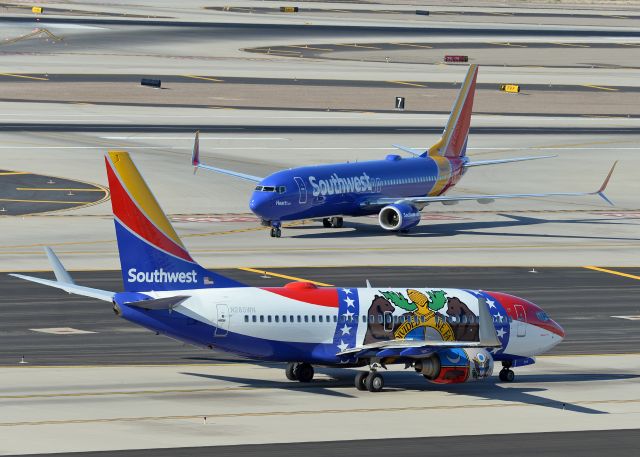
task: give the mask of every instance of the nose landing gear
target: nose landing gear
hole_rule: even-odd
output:
[[[502,363],[503,367],[499,373],[499,379],[503,382],[513,382],[515,378],[515,374],[513,370],[510,369],[512,365],[512,362],[508,361],[503,361]]]
[[[278,222],[272,222],[271,225],[270,236],[273,237],[280,238],[281,236],[281,224]]]
[[[285,374],[288,380],[296,380],[305,383],[311,382],[314,376],[314,370],[312,365],[308,363],[289,362],[285,370]]]

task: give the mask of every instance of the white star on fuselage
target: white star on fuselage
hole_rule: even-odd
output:
[[[341,352],[345,351],[348,347],[349,346],[346,342],[345,344],[342,339],[340,340],[341,344],[337,345]]]
[[[355,313],[353,313],[348,310],[344,313],[344,316],[349,320],[350,320],[354,314]]]
[[[343,335],[347,334],[350,335],[350,333],[351,327],[349,327],[345,324],[341,329]]]
[[[504,330],[505,329],[500,328],[502,329],[499,329],[496,333],[499,338],[502,339],[506,333]]]
[[[495,302],[491,300],[487,300],[486,302],[490,309],[491,308],[496,308],[495,303]]]
[[[348,307],[354,307],[354,300],[348,297],[346,299],[345,297],[345,302],[346,302]]]
[[[346,288],[341,289],[343,290],[346,295],[349,295],[351,292],[351,290]]]

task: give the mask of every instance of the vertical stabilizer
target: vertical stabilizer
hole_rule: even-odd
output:
[[[469,131],[475,91],[478,66],[474,64],[470,66],[466,76],[453,107],[442,136],[438,142],[429,148],[428,155],[432,156],[437,155],[443,156],[449,158],[457,158],[466,156],[467,139]]]
[[[128,153],[123,151],[110,151],[105,157],[108,178],[124,285],[126,291],[135,292],[158,290],[178,290],[215,287],[238,287],[243,285],[235,281],[202,268],[191,257],[131,159]]]

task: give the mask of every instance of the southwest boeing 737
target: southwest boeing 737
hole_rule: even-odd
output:
[[[563,329],[535,304],[512,295],[488,291],[417,286],[413,288],[367,287],[320,288],[309,282],[294,282],[281,287],[250,287],[203,268],[193,260],[126,152],[114,151],[106,154],[106,165],[125,292],[115,292],[76,285],[52,250],[45,248],[57,280],[50,280],[18,274],[12,276],[112,303],[115,314],[159,334],[204,348],[213,348],[260,360],[287,362],[286,378],[309,383],[314,375],[314,365],[338,367],[369,367],[355,375],[355,385],[359,390],[380,391],[384,384],[380,369],[392,364],[402,364],[435,383],[448,384],[482,380],[492,376],[494,361],[503,365],[498,377],[507,383],[514,380],[513,367],[535,363],[533,358],[557,345],[565,336]]]
[[[264,226],[271,226],[271,237],[280,237],[282,221],[322,218],[324,227],[343,227],[343,216],[361,216],[378,214],[379,226],[388,231],[405,232],[419,224],[421,217],[420,211],[429,204],[439,202],[448,206],[468,199],[483,204],[490,203],[497,199],[537,197],[599,195],[610,204],[603,192],[613,168],[601,188],[594,192],[567,192],[545,193],[447,196],[443,195],[455,186],[469,168],[473,167],[546,158],[551,156],[524,157],[498,160],[472,161],[466,155],[467,145],[478,67],[471,65],[460,90],[441,138],[425,152],[401,146],[393,146],[414,156],[406,158],[393,154],[382,160],[333,164],[300,167],[276,172],[264,178],[206,165],[200,161],[198,132],[196,136],[192,159],[195,170],[201,168],[257,183],[249,204],[250,208],[261,220]]]

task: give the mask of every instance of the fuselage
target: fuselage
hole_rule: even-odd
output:
[[[256,187],[251,197],[250,204],[251,210],[264,221],[280,221],[341,215],[356,216],[375,214],[380,210],[380,205],[366,205],[367,200],[382,197],[398,198],[441,195],[457,183],[464,172],[464,159],[458,158],[452,159],[440,156],[412,157],[404,158],[398,155],[390,155],[383,160],[300,167],[279,171],[263,179]]]
[[[563,339],[564,331],[535,304],[511,295],[483,291],[425,288],[409,289],[379,288],[319,288],[309,283],[292,283],[282,288],[254,288],[202,289],[166,292],[151,292],[143,295],[153,298],[178,295],[188,297],[170,310],[164,309],[146,310],[131,302],[131,293],[116,295],[117,311],[122,317],[155,331],[194,345],[219,349],[252,358],[275,361],[297,361],[328,365],[356,364],[357,359],[337,354],[355,347],[391,340],[438,341],[479,341],[479,299],[485,300],[492,315],[493,324],[501,346],[492,351],[493,360],[510,360],[516,365],[532,363],[532,357],[549,350]],[[400,354],[386,352],[384,357],[396,363],[402,360]],[[454,359],[457,349],[448,349]]]

